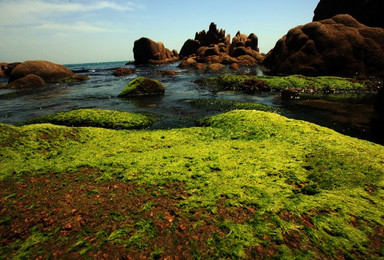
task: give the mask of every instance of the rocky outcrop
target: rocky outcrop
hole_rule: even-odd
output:
[[[178,54],[176,50],[172,51],[164,47],[164,44],[160,42],[155,42],[148,38],[141,38],[135,41],[133,50],[134,54],[135,63],[136,65],[143,64],[160,64],[178,61]]]
[[[119,97],[128,97],[143,96],[162,95],[166,92],[164,87],[159,81],[150,79],[143,77],[138,77],[130,82],[119,95]]]
[[[321,0],[315,9],[313,21],[317,21],[327,19],[339,14],[349,14],[359,21],[359,22],[371,27],[379,27],[384,28],[384,18],[383,14],[384,8],[384,0],[325,0]]]
[[[3,62],[1,63],[0,64],[0,78],[3,77],[7,77],[6,73],[5,72],[6,68],[7,70],[8,63]]]
[[[42,78],[45,82],[50,83],[56,83],[71,77],[75,75],[73,72],[62,65],[57,64],[47,61],[42,61],[39,60],[35,61],[27,61],[20,64],[13,69],[10,75],[9,83],[10,83],[16,80],[24,77],[30,74],[34,74]]]
[[[75,75],[73,72],[62,65],[57,64],[47,61],[36,60],[34,61],[27,61],[20,63],[8,64],[8,71],[10,71],[9,80],[9,87],[14,88],[29,88],[40,87],[46,83],[73,82],[77,82],[87,80],[88,78],[87,76],[79,75]]]
[[[384,29],[365,26],[349,15],[337,15],[330,19],[309,23],[303,26],[299,26],[290,30],[287,34],[279,40],[273,50],[268,54],[263,63],[272,73],[315,75],[327,75],[358,76],[384,74]]]
[[[216,24],[211,23],[208,32],[204,30],[195,34],[195,39],[190,39],[185,42],[180,52],[180,58],[183,59],[180,65],[182,68],[193,67],[201,69],[202,68],[201,63],[218,64],[216,63],[225,64],[256,65],[260,63],[263,59],[263,57],[259,52],[258,43],[258,39],[255,34],[247,35],[238,32],[231,42],[230,35],[226,35],[224,30],[218,30]],[[218,66],[213,66],[217,69]]]

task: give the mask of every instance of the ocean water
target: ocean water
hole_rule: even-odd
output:
[[[164,119],[154,125],[153,128],[191,127],[195,125],[196,120],[221,112],[192,106],[184,100],[205,98],[214,99],[224,99],[265,104],[280,108],[282,115],[292,118],[305,120],[332,128],[342,133],[380,143],[384,142],[379,137],[376,123],[376,116],[373,110],[375,94],[370,93],[326,95],[321,94],[305,95],[300,100],[282,101],[279,93],[262,93],[248,94],[234,91],[218,92],[212,89],[197,85],[193,81],[202,77],[217,76],[217,74],[202,74],[193,70],[178,69],[178,63],[163,65],[143,66],[125,65],[125,62],[106,62],[102,63],[72,64],[64,65],[78,74],[88,75],[90,80],[80,83],[51,84],[40,89],[28,90],[20,90],[0,89],[0,123],[13,124],[19,123],[39,116],[82,108],[95,108],[134,112],[148,112],[163,115]],[[142,97],[127,99],[119,98],[118,95],[129,82],[138,76],[143,76],[159,80],[164,84],[166,91],[164,96],[148,97]],[[135,68],[136,72],[128,76],[118,77],[113,76],[114,70],[120,67]],[[248,68],[241,72],[245,74],[263,74],[258,68]],[[174,70],[180,74],[174,76],[163,76],[160,72],[165,70]],[[0,83],[6,83],[6,79],[0,79]],[[228,70],[223,73],[234,73]]]

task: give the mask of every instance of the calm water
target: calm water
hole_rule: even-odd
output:
[[[215,76],[211,74],[199,74],[194,71],[184,70],[177,67],[178,63],[167,65],[136,67],[136,73],[123,77],[116,77],[112,75],[115,68],[122,67],[135,67],[131,65],[125,65],[125,62],[109,62],[107,63],[73,64],[65,66],[77,73],[88,75],[91,79],[83,83],[50,85],[43,88],[31,91],[27,90],[18,90],[0,89],[0,122],[10,124],[22,122],[39,116],[81,108],[97,108],[133,112],[149,112],[164,115],[166,118],[152,127],[157,128],[186,127],[194,125],[196,120],[203,117],[219,113],[218,111],[213,111],[191,107],[185,100],[205,98],[226,99],[239,101],[260,103],[281,108],[281,114],[292,118],[306,120],[332,128],[342,133],[380,143],[384,143],[379,137],[380,129],[375,125],[376,117],[372,105],[376,96],[370,93],[326,95],[306,95],[299,100],[291,101],[282,101],[278,93],[269,93],[247,94],[239,92],[217,92],[192,82],[196,79],[207,76]],[[127,83],[138,76],[144,76],[162,81],[166,89],[165,95],[160,97],[144,97],[132,99],[123,99],[117,97]],[[162,76],[158,71],[171,70],[181,73],[175,76]],[[260,70],[254,68],[243,71],[243,73],[261,74]],[[0,83],[5,83],[7,79],[0,79]]]

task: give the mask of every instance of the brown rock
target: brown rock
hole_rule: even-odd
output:
[[[37,75],[33,74],[29,74],[25,76],[25,77],[17,79],[8,84],[8,88],[15,89],[32,88],[36,88],[43,87],[45,84],[44,80],[40,77]]]
[[[188,57],[191,55],[195,54],[200,47],[200,45],[199,41],[195,40],[189,39],[184,44],[181,50],[180,51],[180,58],[187,57]]]
[[[384,18],[383,14],[384,8],[384,0],[325,0],[321,0],[318,4],[314,12],[315,13],[313,21],[317,21],[331,18],[336,15],[341,14],[349,14],[361,23],[373,27],[379,27],[384,28]]]
[[[285,100],[298,99],[299,99],[299,91],[297,89],[291,88],[288,88],[284,89],[281,93],[281,99]]]
[[[263,63],[264,66],[270,69],[272,73],[296,74],[311,75],[336,75],[349,76],[377,74],[384,74],[384,30],[380,28],[368,27],[360,23],[349,15],[338,15],[330,19],[314,22],[291,29],[286,35],[277,42],[273,50],[268,54]]]
[[[238,63],[232,63],[230,66],[230,68],[236,71],[239,71],[240,69],[240,67]]]
[[[0,63],[0,78],[3,77],[7,77],[7,74],[6,76],[5,71],[7,67],[8,63]]]
[[[132,68],[119,68],[115,70],[113,74],[115,76],[125,76],[135,73],[136,70]]]
[[[224,69],[225,69],[225,65],[218,63],[215,63],[211,64],[207,67],[211,70],[216,71],[220,71]]]
[[[164,44],[160,42],[155,42],[148,38],[142,38],[135,41],[133,50],[134,54],[135,64],[159,64],[173,62],[179,60],[175,53],[164,47]]]
[[[34,74],[38,76],[48,83],[56,83],[69,78],[71,78],[75,75],[72,71],[61,65],[57,64],[47,61],[41,61],[37,60],[35,61],[27,61],[20,64],[15,67],[12,71],[10,75],[9,83],[10,83],[16,80],[24,77],[30,74]]]

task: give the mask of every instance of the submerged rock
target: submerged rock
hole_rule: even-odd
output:
[[[272,73],[315,75],[321,75],[364,76],[372,74],[376,75],[384,73],[384,29],[365,26],[349,15],[338,15],[330,19],[309,23],[303,26],[299,26],[290,30],[287,34],[279,40],[273,50],[268,54],[263,63]]]
[[[143,37],[135,41],[133,50],[134,54],[135,63],[136,65],[143,64],[161,64],[165,63],[174,62],[178,60],[178,55],[177,51],[170,51],[169,49],[165,48],[163,43],[154,41],[148,38]]]
[[[135,73],[136,70],[132,68],[119,68],[115,70],[113,74],[115,76],[125,76]]]
[[[165,91],[164,87],[159,81],[150,79],[144,77],[140,77],[131,81],[118,96],[123,97],[142,96],[159,95],[163,95]]]

